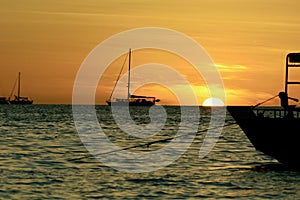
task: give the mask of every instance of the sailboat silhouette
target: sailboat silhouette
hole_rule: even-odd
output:
[[[18,84],[17,95],[14,95],[14,99],[11,99],[12,95],[13,94],[15,89],[15,84],[14,86],[11,94],[9,98],[8,97],[8,102],[11,104],[32,104],[33,102],[33,100],[28,97],[24,96],[21,96],[21,74],[19,71],[18,76],[18,80],[17,78]]]
[[[130,92],[130,76],[131,58],[131,49],[129,49],[128,58],[128,79],[127,98],[114,98],[116,99],[112,100],[112,95],[118,81],[123,68],[121,70],[115,85],[113,89],[109,99],[106,101],[108,105],[112,105],[123,106],[127,105],[132,106],[151,106],[160,101],[159,99],[156,99],[156,97],[148,96],[131,95]]]

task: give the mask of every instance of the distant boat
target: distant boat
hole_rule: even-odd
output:
[[[258,106],[267,101],[265,101],[254,106],[227,106],[227,109],[234,119],[247,136],[256,149],[276,159],[280,162],[299,171],[300,169],[300,108],[293,105],[289,105],[288,99],[298,102],[298,99],[288,97],[288,85],[293,84],[300,84],[300,82],[292,81],[288,80],[289,67],[300,67],[300,53],[291,53],[286,56],[286,68],[285,91],[269,99],[270,100],[276,97],[279,97],[281,101],[281,106],[273,107],[260,107]]]
[[[126,105],[133,106],[151,106],[160,101],[160,100],[155,97],[151,96],[147,96],[133,95],[130,94],[130,75],[131,57],[131,49],[129,49],[128,60],[128,79],[127,98],[115,98],[113,101],[111,98],[117,83],[119,79],[123,69],[123,66],[122,68],[119,75],[115,85],[113,89],[109,99],[106,102],[107,104],[111,106],[112,105],[122,106]]]
[[[9,102],[7,98],[5,97],[0,97],[0,104],[9,104]]]
[[[17,82],[18,82],[17,94],[16,96],[15,94],[13,99],[11,99],[12,95],[13,94],[15,89],[15,84],[14,86],[11,94],[9,98],[8,97],[8,102],[11,104],[32,104],[33,102],[33,100],[28,97],[24,96],[21,96],[21,74],[19,71],[18,76]]]

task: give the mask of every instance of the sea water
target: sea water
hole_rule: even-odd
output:
[[[204,158],[199,158],[199,152],[210,118],[210,110],[200,108],[199,130],[192,144],[178,159],[166,166],[153,171],[141,173],[130,173],[108,166],[94,157],[86,148],[81,140],[74,123],[71,105],[0,105],[0,112],[0,199],[146,199],[283,199],[300,199],[300,173],[288,169],[270,157],[256,151],[240,128],[227,113],[226,124],[233,123],[224,127],[218,141],[212,151]],[[109,140],[127,151],[137,152],[150,152],[165,147],[170,141],[158,142],[162,139],[175,136],[180,124],[180,107],[166,107],[167,118],[164,126],[160,133],[152,137],[147,138],[145,142],[158,141],[148,145],[139,146],[143,141],[123,132],[114,120],[108,106],[96,106],[97,118]],[[138,126],[148,124],[150,119],[146,110],[139,108],[130,108],[132,118]],[[115,165],[120,164],[116,161]]]

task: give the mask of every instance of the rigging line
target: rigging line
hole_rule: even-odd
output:
[[[79,158],[69,159],[69,161],[74,161],[96,156],[105,155],[113,153],[118,152],[125,150],[136,148],[145,146],[148,147],[153,144],[159,143],[163,143],[171,140],[190,135],[192,133],[188,133],[188,134],[181,135],[176,137],[171,137],[157,140],[149,142],[145,142],[140,144],[127,147],[106,152],[93,155],[88,154],[90,155],[84,156]],[[199,130],[196,135],[199,133],[209,131],[207,130],[217,129],[223,127],[225,127],[237,124],[236,122],[232,122],[225,124],[226,125],[211,128],[203,129],[204,130]]]
[[[18,79],[19,78],[17,78],[14,83],[13,88],[9,97],[10,100],[12,96],[16,86]]]
[[[252,106],[252,110],[253,109],[258,106],[271,100],[277,97],[278,95],[278,94],[262,102],[257,104],[254,106]]]
[[[109,100],[110,100],[112,96],[116,86],[120,78],[122,72],[124,68],[128,55],[129,54],[127,54],[124,61],[121,69],[117,79],[114,86],[109,98]]]

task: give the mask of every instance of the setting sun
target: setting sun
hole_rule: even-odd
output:
[[[205,106],[224,106],[224,103],[221,99],[212,97],[213,98],[209,98],[204,101],[202,105]]]

